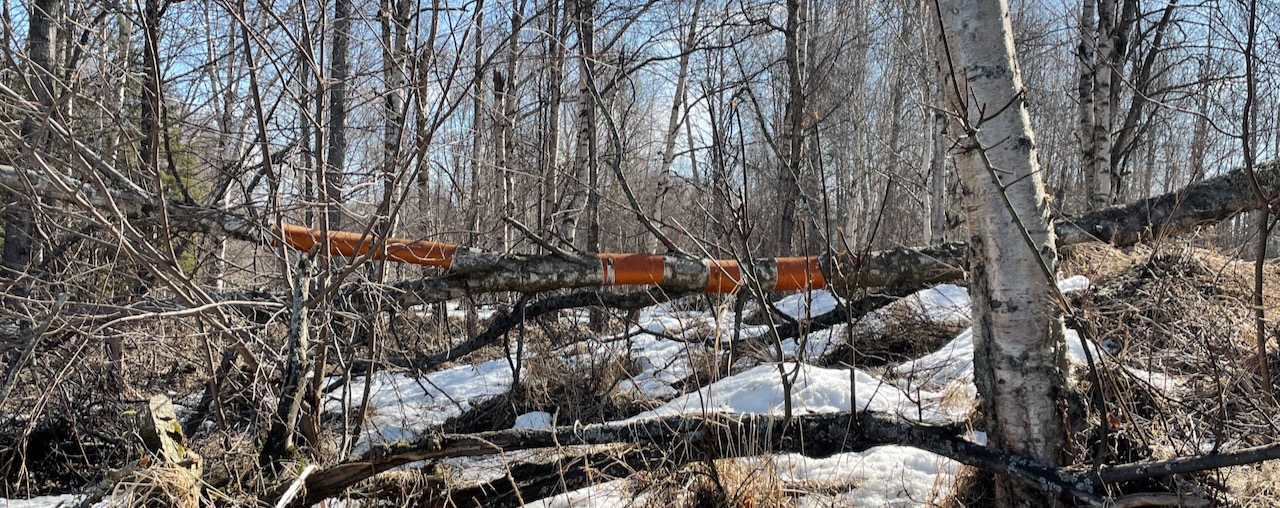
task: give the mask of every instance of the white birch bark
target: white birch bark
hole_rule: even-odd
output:
[[[956,85],[949,91],[950,103],[961,124],[953,154],[967,191],[971,233],[975,359],[975,379],[992,446],[1058,466],[1065,438],[1062,401],[1065,393],[1065,356],[1060,309],[1054,305],[1057,288],[1053,279],[1056,251],[1044,187],[1015,53],[1007,0],[951,0],[942,3],[944,38],[951,52]],[[1005,479],[997,479],[997,496],[1004,505],[1018,505],[1040,496],[1034,488]]]

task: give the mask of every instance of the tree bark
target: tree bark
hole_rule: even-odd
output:
[[[1080,145],[1080,166],[1083,170],[1086,203],[1086,210],[1095,209],[1099,203],[1095,198],[1099,184],[1095,161],[1096,156],[1094,94],[1096,69],[1097,23],[1097,0],[1083,0],[1081,16],[1079,22],[1079,39],[1077,50],[1078,77],[1076,91],[1077,97],[1078,130],[1077,135]]]
[[[334,0],[334,22],[330,53],[330,88],[328,146],[325,164],[324,181],[321,187],[322,204],[326,223],[321,227],[336,230],[341,228],[342,218],[341,205],[347,147],[346,119],[347,115],[347,83],[349,75],[349,65],[348,61],[351,29],[352,0]]]
[[[52,114],[55,90],[55,76],[59,74],[58,56],[59,25],[63,16],[65,0],[34,0],[30,6],[27,49],[30,60],[27,83],[40,107]],[[4,192],[5,202],[16,201],[20,204],[6,208],[0,218],[4,224],[4,246],[0,258],[0,266],[6,276],[15,278],[24,272],[32,257],[33,245],[33,226],[32,207],[24,203],[20,197]],[[45,138],[36,118],[27,118],[22,121],[21,135],[32,151],[44,151]],[[24,188],[19,185],[15,189]]]
[[[1094,210],[1104,208],[1113,204],[1115,189],[1112,188],[1111,158],[1112,150],[1112,118],[1114,113],[1112,109],[1113,67],[1121,64],[1115,60],[1117,55],[1115,35],[1116,0],[1096,0],[1098,17],[1097,32],[1097,47],[1093,69],[1094,86],[1093,91],[1093,127],[1091,159],[1090,163],[1086,168],[1092,175],[1094,187],[1088,189],[1089,209]]]
[[[515,146],[515,129],[517,101],[516,97],[519,50],[519,33],[523,23],[523,14],[524,2],[514,2],[511,22],[511,33],[507,40],[505,68],[505,76],[500,71],[494,71],[493,90],[495,101],[500,111],[495,127],[494,147],[495,151],[495,160],[500,177],[498,190],[501,197],[501,208],[500,215],[505,219],[517,219],[516,212],[513,182],[516,171],[512,163],[513,153]],[[511,224],[504,219],[503,224],[502,251],[508,252],[512,249],[513,235]]]
[[[785,151],[779,165],[777,184],[778,225],[776,250],[786,252],[792,249],[798,202],[801,197],[799,183],[802,174],[805,124],[807,113],[804,83],[806,64],[803,36],[807,29],[806,0],[786,0],[787,15],[784,38],[785,63],[788,77],[787,98],[784,115],[785,129],[780,149]]]
[[[1062,462],[1067,431],[1063,422],[1067,397],[1065,345],[1055,277],[1056,251],[1044,188],[1015,52],[1010,15],[1006,0],[955,0],[942,3],[944,37],[952,52],[956,85],[949,100],[962,136],[952,150],[969,198],[969,216],[971,231],[973,320],[975,380],[991,446],[1056,466]],[[1049,501],[1044,491],[1005,476],[996,477],[996,501],[1003,506],[1022,506]]]

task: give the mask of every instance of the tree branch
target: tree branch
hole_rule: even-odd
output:
[[[879,445],[896,444],[921,448],[986,470],[999,471],[1043,486],[1052,492],[1068,492],[1093,505],[1102,506],[1102,498],[1079,488],[1080,476],[1046,467],[1036,461],[1011,455],[964,440],[962,426],[933,427],[919,425],[889,414],[870,412],[852,414],[847,412],[804,415],[787,419],[780,416],[723,414],[673,416],[616,423],[534,430],[528,429],[465,434],[429,434],[411,443],[379,445],[360,458],[316,472],[306,480],[306,496],[293,504],[302,507],[339,493],[354,484],[395,467],[419,461],[493,454],[527,449],[626,443],[655,449],[663,461],[677,465],[707,458],[728,458],[773,453],[799,453],[812,457],[824,457],[843,452],[860,451]]]

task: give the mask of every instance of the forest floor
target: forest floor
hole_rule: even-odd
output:
[[[793,414],[871,409],[930,424],[972,421],[975,415],[969,296],[963,285],[944,284],[913,293],[854,321],[784,340],[770,339],[770,313],[749,304],[738,327],[731,303],[699,297],[661,304],[618,319],[615,333],[590,334],[587,311],[569,312],[528,325],[522,347],[491,347],[429,372],[386,368],[371,378],[333,376],[323,405],[327,428],[337,429],[318,457],[349,444],[356,455],[377,444],[403,442],[440,427],[453,432],[572,426],[706,412],[782,414],[788,397]],[[1072,454],[1085,461],[1121,463],[1209,453],[1280,441],[1280,408],[1260,388],[1253,313],[1254,264],[1178,242],[1121,250],[1081,245],[1064,251],[1059,285],[1073,306],[1066,333],[1071,380],[1094,406],[1075,433]],[[202,346],[180,325],[127,335],[131,353],[128,382],[107,374],[101,353],[71,338],[54,342],[0,412],[0,449],[5,482],[0,507],[73,506],[82,492],[139,459],[126,414],[153,393],[169,394],[183,417],[201,398]],[[817,459],[795,454],[754,455],[596,478],[590,485],[542,499],[519,499],[518,504],[543,507],[776,506],[930,506],[955,504],[956,490],[972,472],[951,459],[906,446],[884,446]],[[191,437],[191,447],[205,457],[205,480],[217,484],[217,504],[255,504],[255,486],[239,483],[256,461],[256,447],[276,401],[263,387],[269,373],[244,373],[217,418],[207,419]],[[1152,491],[1171,492],[1218,506],[1278,506],[1275,462],[1115,486],[1110,495]],[[515,463],[557,461],[560,449],[445,460],[430,467],[431,488],[443,492],[504,480]],[[805,319],[834,310],[841,301],[829,292],[818,291],[785,297],[774,304],[779,319]],[[366,485],[327,506],[365,506],[374,495],[389,505],[421,501],[422,471],[396,494]],[[1280,265],[1264,265],[1264,305],[1275,335],[1280,304]],[[420,333],[388,347],[387,355],[433,347],[430,334]],[[410,336],[432,319],[422,310],[391,326]],[[1280,346],[1270,337],[1270,370],[1280,372]],[[986,435],[973,429],[968,438],[982,444]],[[121,502],[129,490],[117,484],[115,499]],[[783,375],[792,380],[790,394],[783,393]],[[414,475],[411,467],[385,476]]]

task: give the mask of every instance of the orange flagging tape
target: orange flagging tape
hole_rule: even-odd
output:
[[[385,255],[380,251],[370,254],[375,243],[373,236],[341,231],[329,232],[329,255],[352,257],[368,255],[372,258],[449,269],[458,247],[451,243],[393,238],[386,239]],[[602,253],[597,255],[601,263],[602,279],[606,285],[660,285],[665,279],[665,257],[661,255],[630,253]],[[808,288],[817,289],[824,287],[825,283],[818,257],[776,257],[777,276],[773,291],[796,291]],[[730,293],[737,290],[742,280],[741,269],[737,260],[704,260],[710,270],[704,293]],[[286,245],[297,250],[310,251],[322,243],[323,236],[320,231],[296,225],[287,224],[282,227],[282,236]]]
[[[372,258],[430,266],[436,266],[447,269],[451,266],[457,246],[449,243],[392,238],[386,240],[385,257],[382,252],[373,252]],[[375,244],[373,236],[341,231],[329,232],[329,255],[339,255],[345,257],[355,257],[369,254]],[[311,251],[318,244],[322,243],[322,235],[320,231],[299,226],[286,224],[282,227],[284,240],[290,247],[303,251]]]
[[[796,291],[808,288],[818,289],[824,287],[825,281],[818,256],[810,257],[790,257],[776,258],[777,272],[777,280],[773,291]]]
[[[665,268],[664,257],[659,255],[622,253],[602,253],[597,255],[601,261],[605,285],[657,285],[662,283],[665,277]]]

